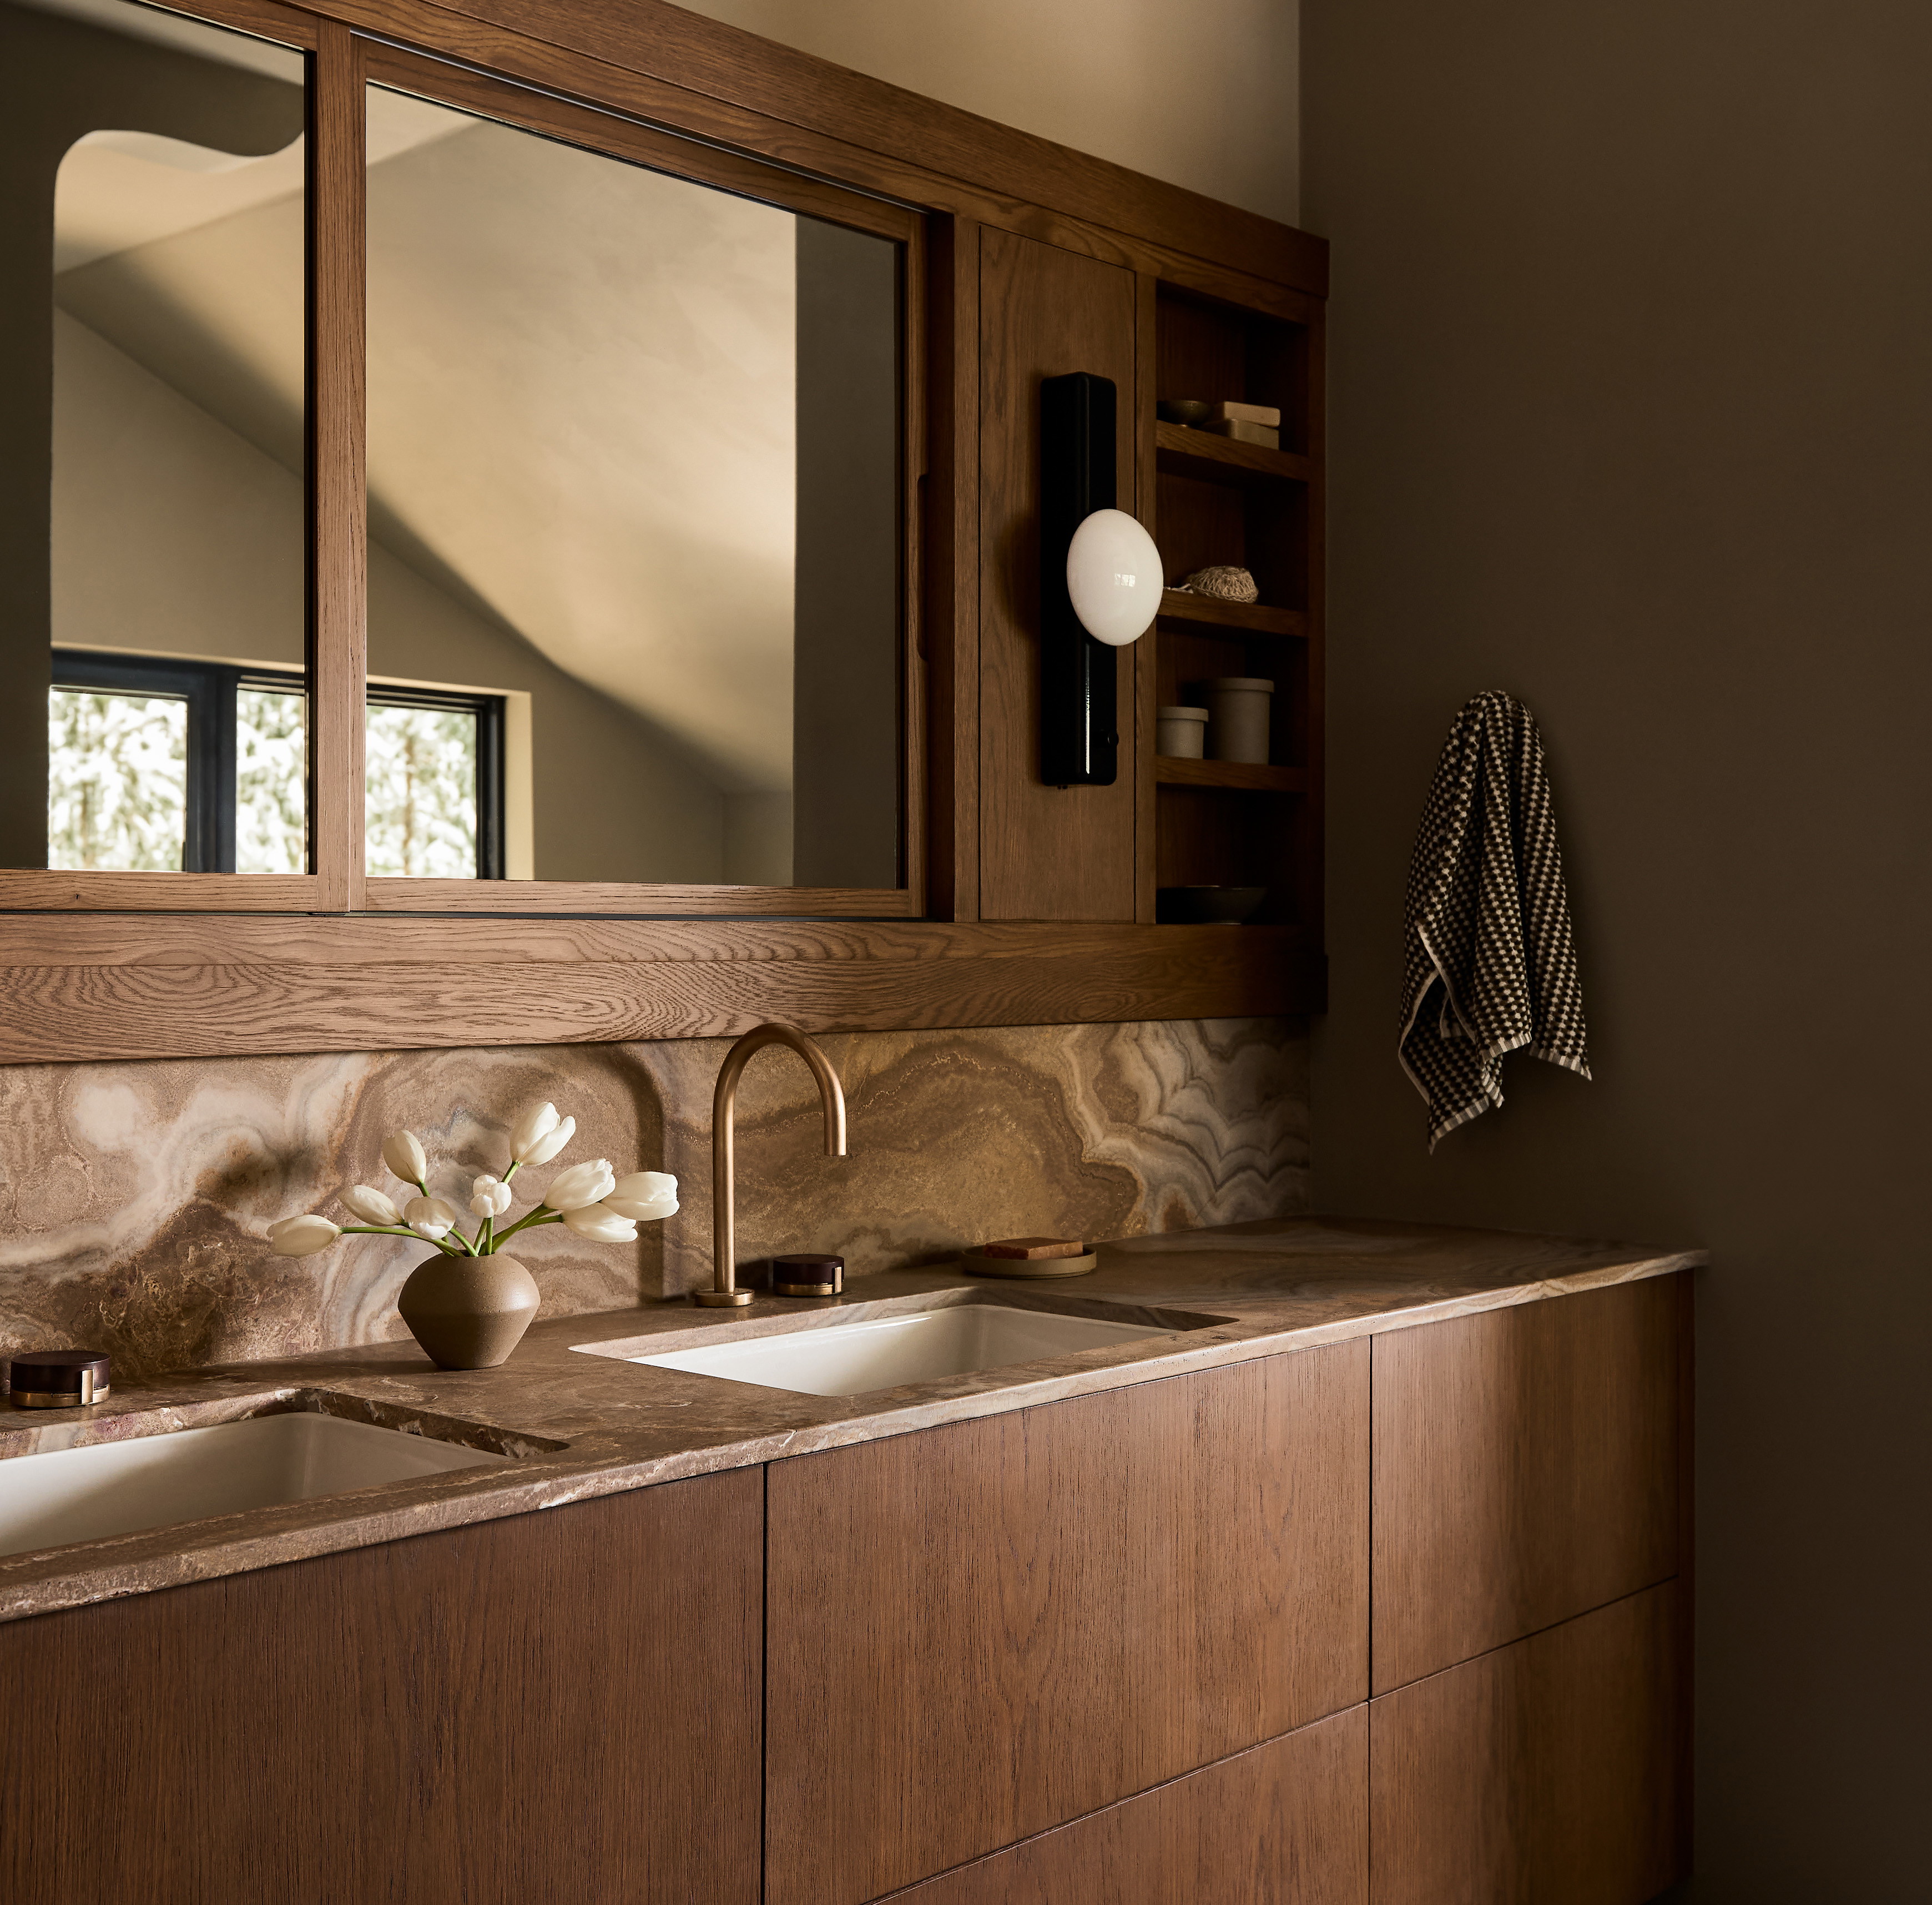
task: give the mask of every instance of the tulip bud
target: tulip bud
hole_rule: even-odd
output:
[[[600,1204],[571,1209],[564,1214],[563,1222],[574,1233],[593,1240],[611,1243],[635,1240],[638,1233],[635,1222]]]
[[[386,1194],[370,1186],[358,1185],[339,1192],[338,1202],[362,1223],[384,1226],[394,1226],[402,1222],[396,1205]]]
[[[575,1166],[558,1174],[544,1195],[542,1202],[553,1210],[566,1213],[601,1202],[613,1190],[616,1180],[608,1161],[599,1159]]]
[[[421,1186],[427,1175],[427,1158],[422,1146],[413,1133],[400,1130],[386,1138],[382,1148],[383,1160],[392,1172],[405,1182]]]
[[[419,1196],[407,1202],[402,1213],[404,1222],[416,1234],[432,1241],[440,1241],[455,1226],[458,1213],[447,1202],[434,1197]]]
[[[526,1112],[513,1126],[508,1138],[512,1162],[520,1165],[534,1162],[530,1154],[535,1145],[556,1128],[560,1119],[554,1104],[546,1102]]]
[[[632,1173],[617,1180],[613,1191],[604,1201],[604,1208],[636,1221],[655,1221],[674,1215],[679,1208],[676,1179],[670,1174],[647,1171]]]
[[[539,1166],[554,1160],[570,1142],[576,1129],[574,1117],[566,1117],[551,1127],[546,1133],[533,1142],[520,1161],[527,1166]]]
[[[304,1214],[281,1220],[268,1227],[273,1254],[291,1257],[306,1256],[328,1246],[341,1234],[338,1227],[329,1220],[318,1215]]]
[[[469,1208],[472,1214],[480,1218],[493,1218],[503,1214],[509,1209],[514,1197],[511,1187],[493,1175],[480,1175],[473,1180]]]

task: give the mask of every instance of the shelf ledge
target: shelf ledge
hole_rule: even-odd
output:
[[[1309,787],[1307,771],[1297,767],[1158,756],[1155,756],[1155,779],[1158,784],[1263,793],[1304,793]]]

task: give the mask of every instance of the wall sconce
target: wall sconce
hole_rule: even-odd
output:
[[[1042,388],[1041,584],[1041,776],[1051,786],[1112,785],[1118,773],[1117,650],[1144,634],[1158,613],[1163,578],[1159,552],[1143,526],[1115,506],[1116,387],[1111,380],[1087,373],[1045,379]]]

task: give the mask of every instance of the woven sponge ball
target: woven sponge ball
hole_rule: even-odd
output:
[[[1244,568],[1223,566],[1208,567],[1196,572],[1186,578],[1186,589],[1199,595],[1244,603],[1256,602],[1259,592],[1252,575]]]

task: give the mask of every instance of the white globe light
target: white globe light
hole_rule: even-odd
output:
[[[1102,509],[1083,519],[1072,538],[1067,556],[1067,584],[1075,614],[1086,631],[1102,643],[1118,647],[1133,643],[1152,625],[1159,609],[1164,580],[1160,557],[1153,538],[1135,518],[1118,509]]]

